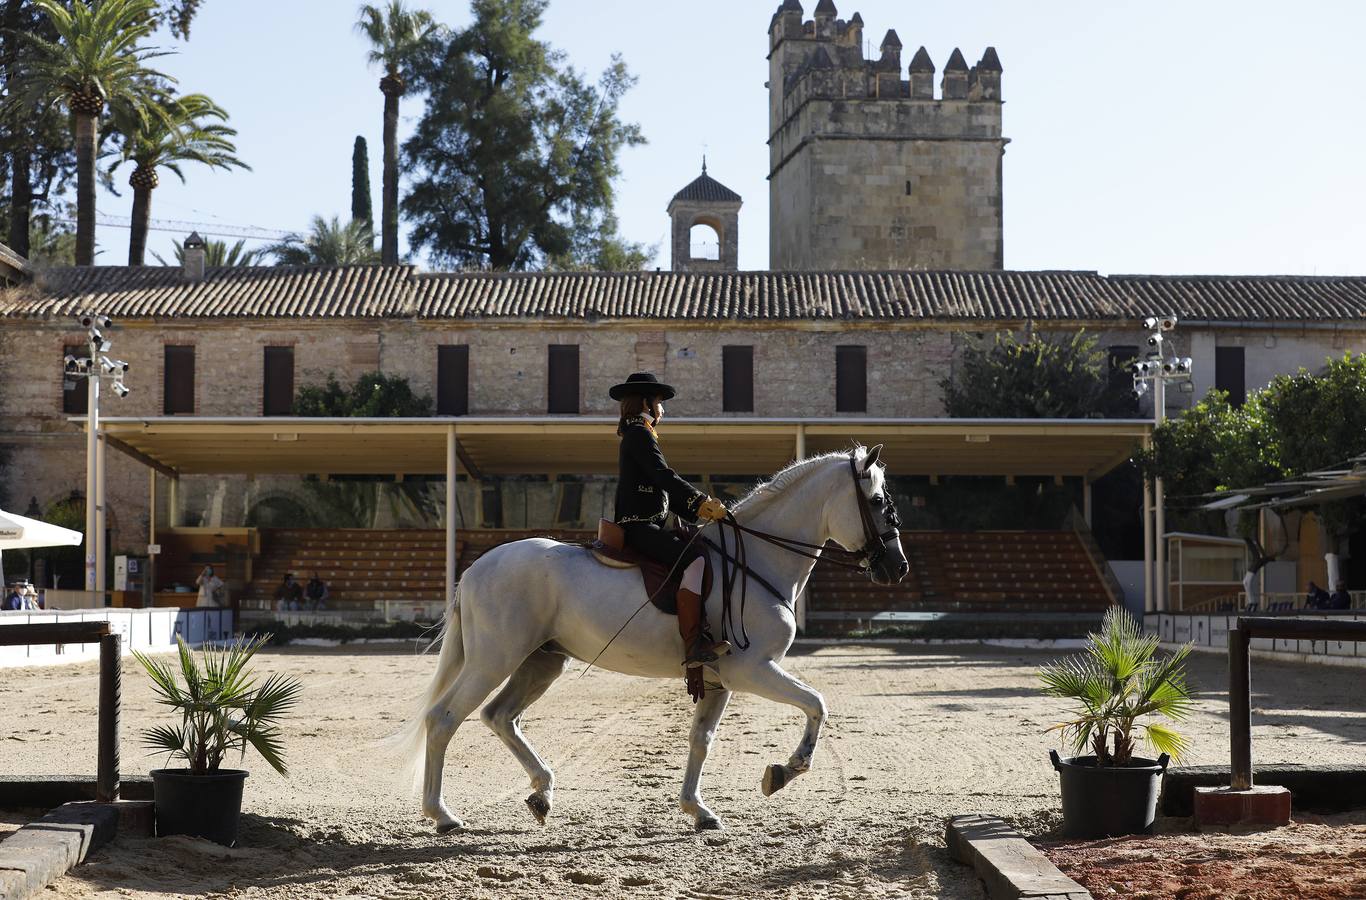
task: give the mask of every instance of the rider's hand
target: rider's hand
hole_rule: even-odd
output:
[[[709,521],[719,521],[725,518],[727,511],[726,507],[719,500],[709,497],[701,503],[698,509],[698,514],[699,518]]]

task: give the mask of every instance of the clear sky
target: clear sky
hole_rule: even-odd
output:
[[[1083,269],[1111,273],[1366,274],[1366,169],[1360,39],[1366,32],[1366,4],[1348,0],[1150,0],[1144,4],[1064,0],[977,0],[973,3],[837,0],[841,19],[860,11],[873,47],[894,27],[905,45],[904,62],[924,43],[940,71],[955,45],[973,62],[992,44],[1002,59],[1005,135],[1005,264],[1015,269]],[[187,185],[165,172],[152,202],[154,218],[302,230],[313,214],[348,216],[352,141],[358,133],[369,141],[376,216],[380,195],[381,74],[366,65],[364,40],[353,29],[357,4],[344,0],[205,0],[188,43],[163,41],[180,52],[160,66],[180,79],[181,90],[206,92],[229,110],[249,172],[218,173],[187,166]],[[640,81],[623,102],[622,115],[640,124],[649,144],[626,151],[616,204],[625,236],[659,247],[655,265],[668,267],[666,203],[698,173],[704,148],[712,175],[741,194],[740,261],[743,269],[767,268],[766,29],[778,0],[552,0],[541,37],[566,52],[573,66],[594,75],[619,51]],[[100,264],[125,262],[127,230],[100,227]],[[466,0],[431,0],[425,6],[449,26],[462,26],[469,16]],[[127,216],[131,193],[121,185],[122,197],[101,193],[100,211]],[[422,97],[408,97],[401,112],[405,134],[421,113]],[[171,233],[152,232],[149,248],[169,257]]]

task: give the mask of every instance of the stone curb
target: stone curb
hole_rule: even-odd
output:
[[[96,783],[94,778],[66,775],[30,776],[21,777],[0,777],[0,806],[10,809],[33,809],[52,810],[66,803],[96,800]],[[151,779],[149,775],[123,775],[120,781],[120,795],[123,800],[153,800]]]
[[[89,802],[67,804],[24,826],[0,843],[0,897],[4,900],[22,900],[37,894],[75,865],[83,861],[90,852],[111,840],[117,831],[120,813],[113,805]]]
[[[998,817],[975,814],[954,817],[947,826],[946,841],[951,855],[958,861],[973,866],[985,885],[990,900],[1095,900],[1082,885],[1063,874],[1046,856]]]

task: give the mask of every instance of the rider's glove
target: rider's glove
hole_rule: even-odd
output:
[[[699,505],[698,512],[699,518],[709,521],[719,521],[725,518],[727,511],[726,507],[719,500],[709,497]]]

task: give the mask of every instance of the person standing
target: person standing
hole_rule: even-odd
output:
[[[220,606],[221,592],[224,582],[216,576],[213,566],[207,564],[195,581],[198,588],[198,595],[196,607],[215,607]]]

